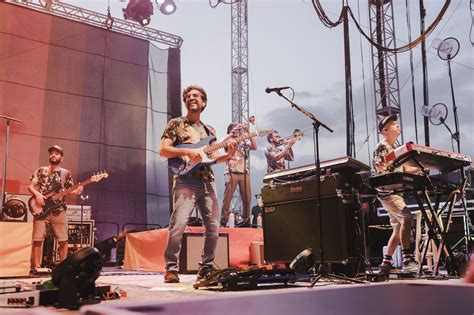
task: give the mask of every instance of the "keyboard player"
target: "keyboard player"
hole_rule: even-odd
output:
[[[378,190],[378,199],[389,215],[393,231],[387,245],[387,252],[380,266],[381,271],[387,273],[393,268],[391,261],[394,252],[398,244],[401,244],[403,256],[403,266],[402,271],[407,272],[417,272],[418,266],[414,259],[413,254],[410,249],[410,236],[413,217],[410,211],[407,207],[402,195],[389,191]],[[378,128],[382,138],[375,148],[373,155],[373,167],[376,175],[386,174],[392,172],[402,172],[416,174],[420,171],[418,168],[407,166],[401,166],[393,170],[390,167],[390,163],[386,162],[385,157],[396,148],[396,142],[401,133],[400,127],[397,121],[397,114],[385,117],[379,121]]]

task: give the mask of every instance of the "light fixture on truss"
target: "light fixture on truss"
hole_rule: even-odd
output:
[[[153,15],[153,3],[149,0],[130,0],[126,8],[122,9],[125,20],[133,20],[137,22],[143,26],[150,24],[151,20],[151,15]]]

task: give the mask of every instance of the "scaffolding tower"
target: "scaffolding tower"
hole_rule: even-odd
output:
[[[374,93],[375,115],[376,121],[379,121],[382,117],[395,114],[399,116],[398,121],[402,130],[403,128],[401,110],[397,57],[396,53],[387,51],[371,44],[373,89]],[[393,4],[391,0],[369,0],[369,11],[370,31],[371,39],[383,47],[396,48]],[[377,132],[377,140],[379,140],[379,135]],[[403,132],[402,134],[402,144],[403,142]]]
[[[249,116],[248,69],[248,0],[237,0],[231,2],[231,72],[232,76],[231,80],[232,90],[232,122],[244,123],[248,122]],[[242,201],[237,189],[234,193],[230,207],[232,212],[242,213]],[[250,157],[246,156],[245,163],[250,172]]]

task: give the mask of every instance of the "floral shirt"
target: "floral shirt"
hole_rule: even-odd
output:
[[[234,155],[231,159],[227,161],[225,170],[225,174],[230,173],[228,172],[235,173],[247,173],[249,172],[248,167],[245,162],[245,156],[249,157],[248,156],[249,154],[249,149],[250,141],[246,140],[248,141],[241,141],[238,145],[236,149],[236,151]]]
[[[285,160],[292,161],[293,161],[293,153],[291,147],[290,150],[285,154],[286,155],[278,160],[275,160],[270,157],[270,153],[274,153],[275,155],[279,154],[283,150],[270,144],[267,147],[265,154],[267,161],[267,172],[270,173],[275,171],[284,170],[285,168]]]
[[[181,117],[175,118],[169,121],[162,135],[161,139],[169,139],[173,141],[173,146],[181,144],[193,144],[198,142],[201,140],[206,138],[210,135],[215,136],[216,134],[215,129],[208,125],[205,125],[201,122],[193,122],[189,120],[185,116]],[[199,169],[195,172],[199,172],[200,176],[205,179],[210,181],[214,181],[214,175],[212,170],[210,166],[206,166]]]
[[[40,193],[45,194],[49,192],[59,192],[62,188],[69,188],[74,185],[71,173],[70,171],[65,169],[59,168],[53,171],[49,166],[45,166],[37,169],[30,178],[31,182],[35,185]],[[64,187],[61,182],[61,169],[63,170],[64,174]]]
[[[373,171],[375,175],[379,175],[386,174],[392,172],[389,170],[382,170],[376,166],[385,163],[385,159],[388,154],[393,151],[396,147],[390,145],[386,140],[382,140],[382,141],[378,143],[374,150],[372,163],[373,165]],[[402,172],[402,166],[400,166],[393,170],[393,172]]]

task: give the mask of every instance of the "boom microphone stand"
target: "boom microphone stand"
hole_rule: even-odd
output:
[[[310,285],[312,288],[322,277],[331,280],[331,278],[349,281],[357,283],[363,283],[362,281],[345,277],[329,274],[327,266],[324,259],[324,250],[323,233],[322,229],[323,225],[322,221],[321,198],[321,180],[320,178],[321,174],[319,152],[319,130],[321,126],[331,133],[334,131],[329,127],[315,118],[313,114],[302,108],[282,94],[280,89],[276,89],[275,92],[290,103],[292,107],[299,111],[312,120],[313,132],[313,149],[316,168],[316,190],[317,194],[316,205],[316,210],[319,216],[320,255],[321,259],[319,267]]]

